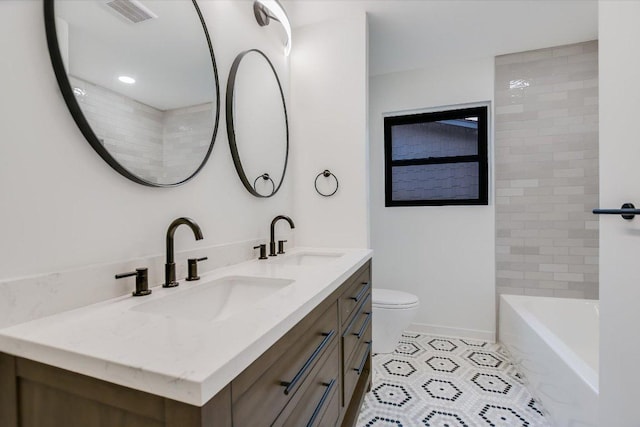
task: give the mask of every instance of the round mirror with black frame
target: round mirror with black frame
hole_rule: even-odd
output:
[[[218,127],[220,102],[217,68],[209,34],[201,12],[195,0],[149,0],[139,1],[103,0],[44,0],[45,27],[50,56],[59,87],[73,118],[87,141],[110,166],[126,178],[143,185],[158,187],[170,187],[183,184],[199,173],[211,155]]]
[[[243,185],[253,196],[265,198],[274,196],[283,184],[288,161],[289,139],[288,120],[284,93],[275,67],[266,55],[258,49],[252,49],[240,53],[233,62],[228,80],[226,94],[226,124],[231,153],[237,173]]]

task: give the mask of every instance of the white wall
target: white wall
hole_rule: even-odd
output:
[[[257,48],[264,50],[277,68],[286,91],[288,87],[288,60],[284,58],[281,36],[273,26],[262,28],[256,24],[251,1],[203,1],[199,3],[210,33],[219,71],[222,108],[216,143],[208,164],[194,180],[177,188],[148,188],[129,181],[112,170],[94,151],[79,132],[63,100],[55,78],[48,54],[43,20],[42,1],[0,1],[0,48],[3,58],[0,64],[2,100],[0,104],[0,221],[2,225],[0,251],[0,280],[73,268],[96,263],[105,263],[164,253],[166,227],[177,216],[190,216],[201,225],[205,239],[196,243],[187,228],[176,233],[176,251],[225,243],[267,237],[270,220],[276,213],[292,214],[292,188],[290,175],[277,196],[267,200],[254,198],[242,186],[233,166],[225,130],[224,96],[228,73],[233,59],[242,49]],[[288,231],[283,227],[281,235],[286,238]]]
[[[292,172],[295,189],[294,219],[296,223],[296,243],[303,246],[368,247],[368,234],[369,230],[367,206],[368,170],[367,151],[367,21],[364,12],[344,19],[305,26],[294,30],[291,60],[291,110]],[[333,197],[325,198],[316,193],[313,183],[316,175],[327,168],[339,178],[339,190]],[[325,184],[325,177],[320,177],[319,186]]]
[[[419,296],[421,303],[414,327],[428,332],[488,339],[495,339],[495,302],[494,207],[492,203],[488,206],[402,207],[385,208],[383,115],[389,113],[493,100],[494,68],[493,57],[477,61],[435,66],[431,68],[377,76],[370,78],[370,142],[371,238],[375,256],[373,266],[374,286],[408,291]]]
[[[602,216],[600,220],[600,307],[601,311],[600,334],[600,425],[622,427],[639,426],[637,385],[640,381],[640,370],[637,365],[640,358],[640,341],[637,336],[640,319],[640,220],[626,221],[617,216]],[[640,2],[614,1],[599,1],[600,128],[600,206],[604,208],[617,208],[624,202],[631,202],[640,207],[640,167],[640,147],[637,124],[640,113],[640,87],[637,83],[640,72],[640,55],[637,44],[640,39],[640,27],[637,19],[640,14]]]

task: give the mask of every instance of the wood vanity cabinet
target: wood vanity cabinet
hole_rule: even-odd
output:
[[[341,324],[341,355],[340,359],[342,387],[342,402],[341,425],[346,426],[354,426],[365,394],[370,389],[371,379],[372,308],[371,297],[371,276],[370,261],[366,265],[353,275],[340,289],[341,293],[338,299],[339,316]]]
[[[228,386],[215,396],[204,407],[198,407],[100,380],[47,365],[0,353],[0,426],[5,427],[194,427],[214,426],[231,427],[230,391]]]
[[[335,291],[202,407],[195,406],[107,382],[22,358],[0,353],[0,427],[232,427],[288,426],[292,427],[351,426],[355,424],[362,401],[371,381],[371,279],[369,261]]]

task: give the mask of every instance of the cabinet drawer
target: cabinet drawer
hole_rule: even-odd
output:
[[[335,346],[318,372],[300,392],[289,404],[275,423],[274,426],[292,427],[330,425],[335,425],[339,412],[339,388],[340,384],[339,371],[339,358],[338,345]],[[334,418],[333,424],[324,422]]]
[[[247,426],[254,427],[271,425],[308,377],[316,373],[333,347],[338,347],[337,305],[335,301],[323,312],[310,314],[242,373],[232,383],[232,391],[233,425],[239,427]]]
[[[371,297],[371,293],[367,293],[354,315],[348,324],[342,336],[342,355],[344,362],[349,361],[353,354],[358,343],[371,340],[371,332],[370,334],[372,316]]]
[[[362,302],[371,288],[370,264],[366,264],[361,271],[357,272],[351,282],[347,284],[348,288],[340,297],[338,301],[341,322],[341,326],[345,326],[350,319],[352,313]]]
[[[340,415],[340,403],[339,399],[341,394],[339,390],[336,391],[328,404],[324,414],[318,423],[314,424],[314,426],[322,427],[329,426],[336,426]]]
[[[367,332],[368,336],[366,339],[359,343],[353,356],[349,361],[344,364],[343,369],[344,397],[345,403],[351,400],[354,390],[361,376],[367,374],[367,370],[370,366],[371,350],[371,329],[369,328]]]

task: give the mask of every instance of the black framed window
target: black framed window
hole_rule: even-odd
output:
[[[488,205],[488,162],[487,158],[488,130],[488,106],[388,117],[384,118],[385,156],[385,206]]]

